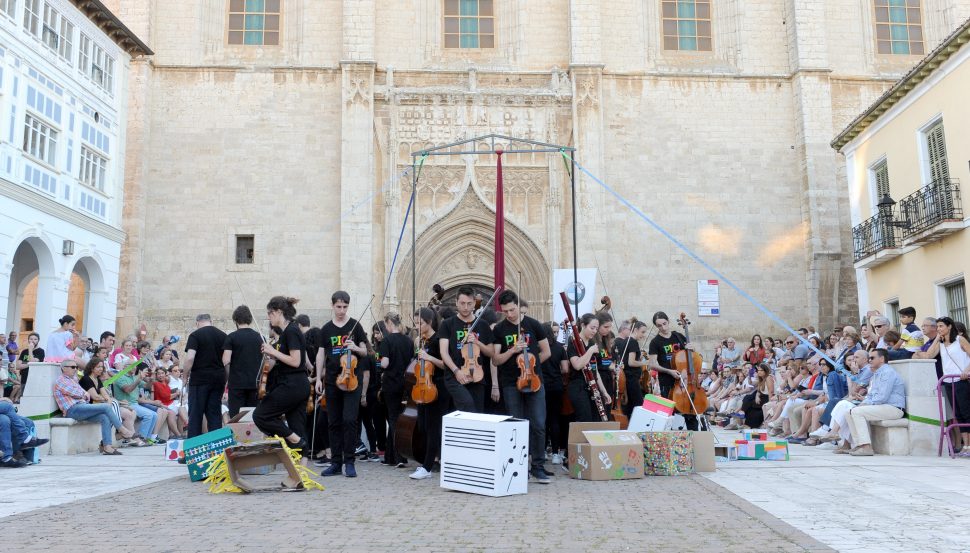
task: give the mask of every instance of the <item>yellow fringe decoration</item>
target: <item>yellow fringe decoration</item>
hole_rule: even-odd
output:
[[[232,483],[229,473],[225,452],[223,452],[198,464],[202,465],[209,464],[208,477],[203,481],[208,484],[210,493],[243,493],[242,489]],[[292,449],[284,438],[273,436],[271,440],[278,440],[293,462],[302,481],[304,488],[308,490],[313,489],[324,491],[325,489],[321,484],[312,478],[313,471],[302,464],[300,450]]]

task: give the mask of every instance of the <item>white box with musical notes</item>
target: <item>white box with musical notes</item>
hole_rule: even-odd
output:
[[[494,497],[527,493],[529,474],[529,421],[506,416],[455,411],[443,417],[442,441],[440,458],[441,464],[440,487]]]

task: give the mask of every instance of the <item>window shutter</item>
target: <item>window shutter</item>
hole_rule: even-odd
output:
[[[877,201],[885,195],[890,193],[888,167],[887,161],[881,161],[874,169],[877,191]]]
[[[941,121],[931,129],[927,134],[927,139],[931,178],[934,183],[941,183],[949,182],[949,174],[945,143],[944,138],[944,128]]]

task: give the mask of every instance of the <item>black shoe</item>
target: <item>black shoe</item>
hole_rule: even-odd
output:
[[[331,460],[328,456],[324,456],[316,459],[313,461],[313,465],[322,467],[323,466],[328,466],[331,464]]]
[[[551,478],[547,475],[545,470],[541,468],[535,468],[529,473],[535,481],[541,484],[547,484],[551,483]]]
[[[352,463],[347,463],[344,468],[345,472],[345,476],[349,478],[353,478],[357,477],[357,473],[355,469],[355,465]]]
[[[9,458],[0,461],[0,467],[11,468],[22,468],[27,466],[27,462],[18,460],[12,457],[7,457]]]
[[[20,445],[20,449],[21,451],[35,448],[44,445],[50,441],[47,439],[41,439],[36,437]]]
[[[551,477],[555,476],[555,474],[545,469],[545,467],[540,467],[540,469],[544,472],[546,476]]]

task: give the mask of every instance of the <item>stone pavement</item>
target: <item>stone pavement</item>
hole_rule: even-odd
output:
[[[411,469],[394,469],[374,463],[358,463],[359,479],[340,477],[322,479],[326,492],[209,495],[204,484],[189,482],[186,475],[114,493],[66,503],[0,519],[0,535],[5,536],[3,551],[79,551],[112,545],[121,550],[134,552],[379,551],[424,552],[459,551],[591,551],[640,550],[749,552],[754,548],[764,551],[829,551],[825,546],[701,476],[657,478],[612,482],[575,481],[559,475],[551,485],[530,484],[528,495],[492,498],[442,490],[435,479],[412,481],[406,477]],[[107,473],[124,463],[157,464],[134,456],[104,457],[87,455],[70,458],[83,468],[76,475]],[[27,495],[40,467],[4,472],[0,492],[7,498],[13,479],[24,479],[17,489]],[[55,485],[45,476],[43,486]],[[171,464],[180,473],[185,467]]]
[[[862,553],[883,553],[888,551],[923,552],[970,552],[970,528],[967,524],[970,507],[970,459],[897,456],[854,457],[834,454],[832,450],[793,444],[789,446],[791,457],[790,462],[746,461],[718,464],[718,471],[704,476],[816,539],[843,552]],[[729,443],[738,437],[738,433],[717,431],[719,438]]]

